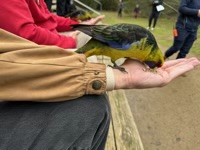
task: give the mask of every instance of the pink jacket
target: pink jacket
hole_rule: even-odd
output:
[[[1,7],[0,12],[0,28],[4,29],[17,35],[27,39],[41,45],[55,45],[64,48],[75,48],[76,46],[76,40],[71,37],[58,34],[58,32],[68,31],[71,29],[70,26],[71,24],[75,24],[79,23],[68,18],[66,18],[60,17],[49,12],[45,3],[44,0],[0,0]]]

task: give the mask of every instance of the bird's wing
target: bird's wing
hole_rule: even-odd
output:
[[[137,43],[143,38],[148,38],[149,35],[148,34],[149,31],[142,27],[137,25],[131,24],[117,24],[115,25],[75,25],[74,28],[81,31],[95,39],[104,43],[114,48],[119,49],[128,49],[133,43]]]

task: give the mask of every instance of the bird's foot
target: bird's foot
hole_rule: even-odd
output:
[[[125,69],[125,68],[120,66],[114,65],[115,66],[107,65],[110,67],[114,69],[117,69],[124,73],[128,73]]]

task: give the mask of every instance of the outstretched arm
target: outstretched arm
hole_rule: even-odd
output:
[[[134,89],[132,88],[141,89],[146,88],[161,87],[166,85],[172,81],[172,80],[181,75],[189,71],[193,70],[196,66],[200,65],[200,61],[196,58],[191,58],[187,59],[180,59],[168,61],[167,60],[161,68],[158,68],[156,73],[145,71],[144,65],[139,62],[135,60],[127,60],[122,66],[127,70],[128,74],[122,73],[121,71],[114,69],[115,83],[115,89]]]
[[[64,51],[64,49],[54,46],[46,46],[38,45],[34,43],[0,29],[0,64],[1,68],[0,75],[0,100],[5,100],[14,101],[18,100],[33,101],[60,101],[73,99],[90,94],[103,94],[106,90],[121,89],[135,89],[159,87],[165,86],[171,81],[180,75],[188,71],[191,71],[196,66],[200,65],[200,61],[195,58],[174,60],[165,62],[165,64],[160,68],[158,68],[157,73],[148,72],[144,71],[144,65],[135,60],[126,60],[122,66],[127,70],[128,74],[122,72],[118,70],[108,67],[104,64],[87,62],[85,55],[81,54],[77,54],[71,51]]]

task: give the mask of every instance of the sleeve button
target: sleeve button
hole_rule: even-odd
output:
[[[99,72],[97,71],[96,70],[94,74],[96,75],[99,75]]]
[[[95,80],[94,82],[93,80],[92,87],[94,90],[99,90],[101,87],[101,82],[99,80]]]

